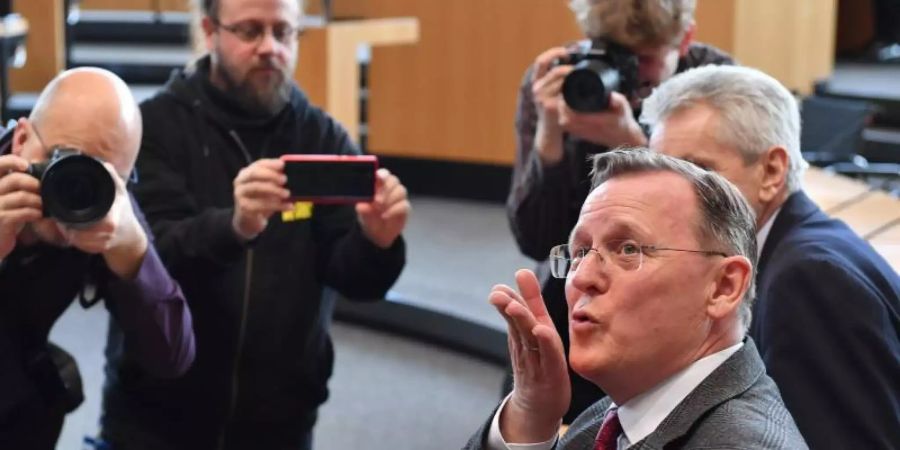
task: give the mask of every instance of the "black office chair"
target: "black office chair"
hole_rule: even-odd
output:
[[[863,141],[863,131],[871,122],[875,112],[874,107],[865,101],[823,97],[813,95],[803,99],[801,106],[802,129],[801,134],[801,148],[803,156],[810,164],[822,167],[834,172],[854,177],[867,179],[876,177],[884,179],[900,179],[900,164],[892,163],[871,163],[859,154]]]

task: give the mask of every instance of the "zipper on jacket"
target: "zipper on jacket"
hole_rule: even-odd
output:
[[[227,414],[220,433],[218,447],[219,450],[225,450],[226,437],[229,423],[233,420],[235,415],[239,391],[239,371],[246,330],[250,294],[253,263],[253,249],[248,249],[247,255],[242,304],[238,340],[233,364],[229,404]],[[234,130],[230,130],[229,135],[233,138],[245,157],[248,164],[252,164],[252,158],[241,140]]]
[[[228,133],[232,137],[243,154],[246,160],[248,165],[253,162],[251,155],[235,130],[231,129]]]
[[[219,450],[224,450],[226,436],[228,425],[233,419],[235,414],[237,404],[239,389],[239,373],[240,363],[246,331],[250,292],[253,261],[253,250],[248,250],[245,277],[245,281],[237,348],[233,364],[231,386],[228,413],[222,427],[218,446]]]

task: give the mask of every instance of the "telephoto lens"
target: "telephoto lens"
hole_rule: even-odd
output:
[[[44,215],[67,225],[84,226],[102,219],[109,212],[115,197],[115,182],[111,175],[97,158],[86,155],[75,149],[58,149],[53,151],[51,158],[47,162],[36,163],[29,166],[28,173],[40,180],[40,193],[43,205]]]

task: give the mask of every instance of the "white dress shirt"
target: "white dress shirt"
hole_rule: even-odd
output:
[[[780,212],[781,208],[779,207],[771,217],[767,221],[758,231],[756,236],[758,245],[757,250],[757,257],[760,258],[763,250],[763,247],[772,228],[775,220]]]
[[[624,432],[618,437],[617,449],[623,450],[645,438],[654,431],[671,412],[703,381],[716,369],[743,346],[742,342],[696,361],[691,365],[622,405],[618,410],[618,416]],[[500,432],[499,417],[509,397],[508,395],[493,417],[487,443],[488,450],[551,450],[556,443],[558,435],[545,442],[529,444],[514,444],[505,442]],[[609,408],[617,407],[614,403]]]

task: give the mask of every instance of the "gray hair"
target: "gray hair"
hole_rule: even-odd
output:
[[[700,215],[696,232],[701,244],[730,255],[738,255],[746,257],[751,263],[752,269],[749,285],[740,307],[739,312],[744,332],[749,328],[752,304],[755,294],[755,273],[757,261],[757,242],[755,232],[755,214],[741,192],[725,178],[713,172],[704,170],[686,161],[651,151],[645,147],[632,149],[621,149],[599,154],[593,157],[593,168],[592,189],[609,180],[624,175],[662,171],[676,173],[692,184],[700,206]]]
[[[717,136],[720,143],[738,150],[747,165],[754,162],[767,150],[776,146],[784,147],[788,153],[789,165],[786,183],[789,193],[801,190],[803,174],[808,165],[801,155],[800,140],[800,118],[797,100],[783,85],[770,76],[758,70],[746,67],[709,65],[687,71],[668,80],[655,90],[653,94],[643,102],[641,121],[654,129],[676,112],[700,104],[708,105],[717,112],[721,121]]]
[[[694,22],[696,0],[570,0],[569,5],[584,33],[592,39],[608,38],[622,45],[629,47],[653,46],[674,44],[681,40],[685,32]]]

